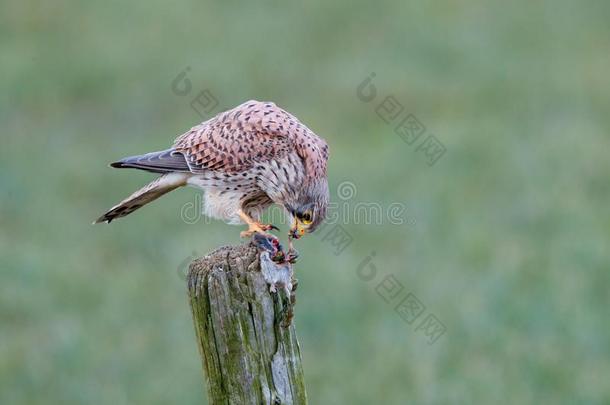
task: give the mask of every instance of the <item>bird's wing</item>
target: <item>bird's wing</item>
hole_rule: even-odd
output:
[[[254,101],[250,101],[223,113],[193,128],[176,139],[173,148],[184,155],[192,171],[197,172],[204,170],[215,170],[233,173],[248,170],[258,162],[266,161],[283,156],[290,150],[292,142],[287,125],[282,116],[281,110],[272,103],[265,103]]]
[[[225,112],[199,125],[177,138],[173,146],[174,150],[183,154],[192,172],[199,172],[203,170],[215,170],[234,173],[248,170],[257,163],[279,158],[295,149],[308,166],[307,160],[312,158],[312,152],[319,157],[315,158],[324,161],[324,175],[327,155],[327,147],[325,143],[292,115],[270,102],[261,102],[252,100]]]
[[[116,168],[133,168],[157,173],[180,172],[189,172],[190,169],[184,156],[180,153],[172,149],[161,151],[148,153],[146,154],[133,156],[124,158],[116,162],[111,163],[110,166]]]
[[[325,140],[318,136],[306,127],[307,131],[300,133],[297,139],[295,147],[296,151],[303,160],[305,164],[305,169],[309,176],[316,178],[325,177],[327,172],[327,163],[329,155],[329,149]]]

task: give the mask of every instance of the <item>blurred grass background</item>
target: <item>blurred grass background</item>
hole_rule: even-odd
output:
[[[311,404],[500,403],[610,403],[609,196],[610,4],[603,1],[432,2],[424,3],[340,1],[291,4],[284,2],[81,2],[60,0],[52,2],[3,2],[0,6],[0,120],[2,124],[0,171],[0,404],[60,403],[64,404],[203,403],[205,395],[183,277],[185,259],[227,243],[237,243],[239,229],[216,222],[188,224],[180,219],[180,207],[194,199],[196,190],[179,190],[111,226],[90,226],[93,219],[152,177],[146,173],[110,170],[107,163],[123,156],[163,149],[178,135],[202,120],[188,105],[198,90],[210,89],[224,110],[249,99],[271,100],[290,111],[330,142],[332,156],[328,173],[332,191],[344,180],[356,184],[355,202],[402,203],[415,224],[389,225],[343,224],[354,240],[339,256],[317,235],[300,241],[301,260],[295,270],[300,281],[296,318]],[[374,113],[375,106],[387,95],[393,95],[447,147],[446,153],[433,167]],[[375,292],[376,284],[391,273],[411,292],[448,328],[433,345]],[[171,91],[171,81],[188,65],[194,93],[180,98]],[[368,105],[356,98],[356,87],[373,71],[378,98]],[[369,283],[357,277],[356,268],[372,250],[379,276]]]

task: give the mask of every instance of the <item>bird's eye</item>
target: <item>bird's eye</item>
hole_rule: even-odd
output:
[[[312,221],[312,216],[311,211],[307,211],[301,215],[301,219],[303,223],[303,224],[307,225],[311,223]]]

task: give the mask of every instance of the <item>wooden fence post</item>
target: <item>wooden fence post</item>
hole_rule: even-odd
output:
[[[194,260],[190,266],[187,280],[190,303],[200,353],[203,365],[209,400],[211,404],[307,404],[299,347],[294,326],[290,324],[291,313],[291,298],[282,287],[272,293],[260,270],[259,252],[251,243],[242,245],[222,247],[204,257]]]

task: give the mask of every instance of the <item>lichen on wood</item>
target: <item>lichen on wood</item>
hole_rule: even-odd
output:
[[[294,326],[289,322],[292,309],[291,297],[282,287],[272,293],[260,270],[259,252],[251,243],[237,246],[228,246],[220,248],[205,257],[197,259],[190,265],[187,281],[190,301],[198,344],[204,370],[209,401],[213,404],[307,404],[299,347]]]

